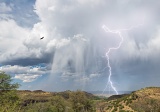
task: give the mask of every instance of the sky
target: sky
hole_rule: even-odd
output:
[[[111,47],[115,47],[119,45],[120,39],[119,35],[105,31],[102,27],[104,25],[110,29],[116,31],[120,31],[124,41],[118,50],[113,50],[109,53],[110,63],[112,70],[112,74],[111,79],[115,88],[119,91],[131,91],[151,86],[160,86],[160,37],[160,2],[157,0],[91,0],[0,0],[0,70],[4,71],[12,76],[13,81],[21,84],[19,89],[34,90],[57,91],[74,90],[78,89],[88,91],[103,91],[105,87],[107,91],[112,89],[109,85],[106,87],[108,81],[109,71],[107,64],[106,53]],[[40,40],[41,36],[45,39]],[[123,29],[130,29],[128,30],[121,30]]]

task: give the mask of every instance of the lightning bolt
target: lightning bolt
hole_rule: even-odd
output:
[[[124,38],[125,37],[123,37],[121,32],[123,31],[127,31],[132,29],[136,27],[138,27],[143,24],[138,24],[140,25],[132,26],[130,28],[124,29],[114,30],[110,30],[107,26],[103,25],[102,28],[103,28],[105,32],[109,33],[113,33],[118,35],[121,39],[117,47],[113,47],[109,48],[109,49],[106,53],[107,65],[109,69],[108,83],[107,84],[102,94],[103,94],[106,89],[108,84],[110,84],[111,87],[118,96],[118,92],[116,88],[113,84],[112,80],[111,79],[112,73],[112,69],[110,65],[110,59],[109,55],[112,50],[116,50],[120,48],[123,42]]]

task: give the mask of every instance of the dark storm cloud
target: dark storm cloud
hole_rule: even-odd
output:
[[[6,65],[14,65],[27,66],[31,66],[43,63],[50,64],[52,63],[53,59],[53,54],[49,54],[45,53],[47,54],[43,55],[43,57],[39,58],[31,58],[33,57],[29,58],[30,57],[26,58],[22,58],[21,60],[21,58],[13,60],[9,60],[1,63],[1,64]]]

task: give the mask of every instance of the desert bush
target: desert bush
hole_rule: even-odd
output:
[[[75,91],[77,92],[71,92],[69,96],[69,99],[72,104],[72,108],[73,108],[75,112],[83,112],[81,111],[86,112],[94,112],[95,110],[95,108],[93,106],[93,102],[92,101],[88,99],[84,93],[85,92],[79,91]]]
[[[145,100],[140,100],[137,102],[131,104],[131,108],[132,108],[137,111],[140,112],[159,112],[160,110],[160,105],[159,107],[160,101],[159,100],[151,99],[143,99]]]

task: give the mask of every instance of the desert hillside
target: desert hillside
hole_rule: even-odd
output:
[[[116,97],[116,95],[110,97],[105,101],[100,102],[97,106],[97,112],[160,112],[160,87],[148,87],[143,89],[142,89],[131,93],[131,94],[119,96],[120,97]]]
[[[12,112],[63,112],[160,112],[160,87],[146,87],[148,88],[141,89],[137,91],[135,91],[130,94],[117,95],[113,95],[108,98],[100,97],[98,97],[90,93],[89,93],[82,91],[74,91],[54,92],[47,92],[40,90],[31,91],[29,90],[6,91],[0,91],[1,96],[0,105],[0,112],[7,112],[5,111]]]
[[[46,92],[41,90],[37,90],[33,91],[27,90],[7,90],[3,91],[0,91],[0,112],[95,112],[96,110],[95,102],[101,99],[98,97],[86,92],[77,90],[78,91],[72,91],[56,92]]]

